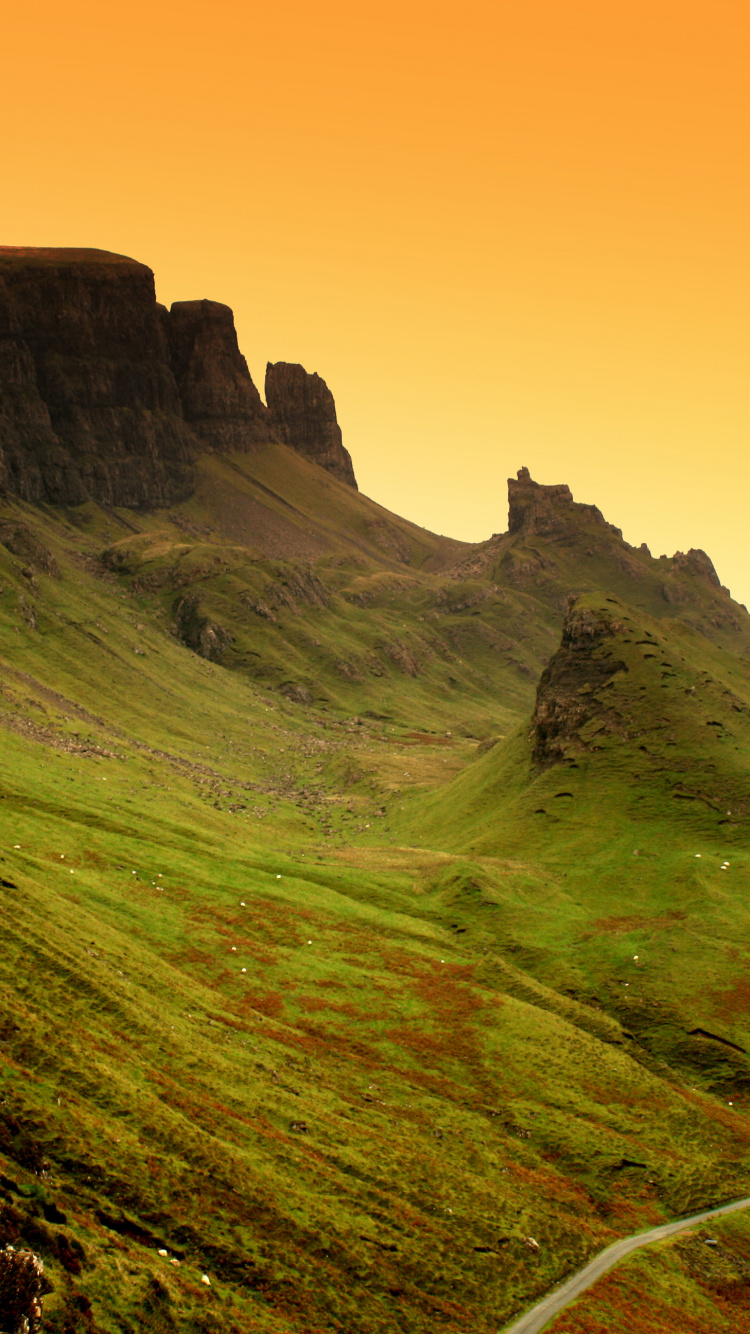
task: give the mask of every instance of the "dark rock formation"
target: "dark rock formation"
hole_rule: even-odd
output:
[[[6,1244],[0,1252],[0,1328],[10,1334],[35,1334],[41,1327],[43,1297],[51,1288],[44,1275],[44,1266],[39,1256],[27,1249],[18,1249]]]
[[[541,769],[565,761],[570,750],[588,750],[591,745],[580,736],[581,728],[596,717],[601,717],[603,726],[608,726],[609,706],[596,694],[620,671],[628,671],[626,664],[612,657],[607,641],[622,631],[624,625],[604,610],[587,608],[573,601],[565,616],[560,647],[543,673],[539,683],[533,720],[533,761]]]
[[[233,639],[232,634],[225,628],[204,614],[196,595],[190,594],[178,599],[174,606],[177,636],[185,646],[207,660],[220,663]]]
[[[78,505],[92,499],[104,504],[147,509],[170,505],[188,497],[194,488],[194,460],[201,447],[226,452],[248,450],[270,441],[283,441],[356,489],[350,456],[343,446],[333,398],[323,379],[287,362],[268,366],[266,385],[269,407],[265,408],[239,349],[230,308],[208,300],[175,303],[169,312],[155,302],[153,273],[143,265],[125,257],[95,250],[0,247],[0,490],[34,503]]]
[[[577,527],[592,523],[620,536],[622,531],[607,523],[597,506],[575,503],[568,485],[541,485],[532,480],[527,468],[520,468],[516,479],[508,478],[509,516],[509,533],[530,536],[563,537]]]
[[[334,399],[325,382],[316,373],[310,374],[300,365],[282,362],[267,364],[265,384],[266,401],[274,423],[282,440],[303,455],[326,469],[343,482],[357,489],[350,455],[343,445],[341,431],[337,421]]]
[[[203,300],[174,303],[163,316],[171,353],[171,364],[179,389],[184,417],[204,444],[220,452],[246,451],[278,437],[239,348],[231,308],[217,302]]]
[[[89,499],[116,505],[147,508],[170,504],[189,496],[194,484],[192,463],[196,440],[186,425],[155,300],[153,273],[131,259],[97,250],[4,248],[0,248],[0,485],[27,500],[77,505]]]
[[[40,539],[35,531],[26,524],[12,521],[0,522],[0,543],[32,571],[41,572],[59,578],[61,573],[53,554]]]

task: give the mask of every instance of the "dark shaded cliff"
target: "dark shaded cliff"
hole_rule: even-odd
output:
[[[316,373],[309,373],[299,364],[280,362],[267,364],[265,383],[266,400],[274,423],[282,440],[347,484],[358,489],[350,455],[343,445],[341,431],[337,421],[334,399],[324,380]]]
[[[0,485],[26,500],[76,505],[91,498],[105,504],[150,507],[170,504],[189,496],[194,484],[192,462],[197,442],[183,418],[178,390],[169,363],[169,352],[155,302],[153,273],[132,259],[94,250],[29,250],[6,246],[0,250]]]
[[[153,510],[180,502],[192,494],[195,485],[194,460],[202,451],[243,452],[282,441],[356,489],[351,460],[342,443],[333,397],[321,377],[282,362],[268,369],[272,405],[264,406],[238,345],[231,308],[209,300],[176,302],[169,311],[156,303],[153,272],[133,259],[99,250],[0,247],[0,490],[37,504],[78,505],[90,500],[109,505]]]
[[[172,368],[177,382],[185,418],[204,444],[221,452],[242,451],[279,438],[238,346],[232,310],[219,302],[200,300],[174,303],[169,312],[163,309],[163,317],[169,343]]]

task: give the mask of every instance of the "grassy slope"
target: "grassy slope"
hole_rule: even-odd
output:
[[[746,983],[749,884],[747,771],[750,752],[750,675],[746,662],[726,655],[682,626],[657,623],[592,595],[579,604],[615,608],[624,628],[607,643],[607,651],[626,667],[598,692],[601,706],[564,762],[539,771],[532,763],[529,725],[470,765],[449,786],[423,799],[414,814],[399,815],[434,845],[473,854],[499,897],[508,878],[499,869],[507,859],[518,859],[544,873],[556,888],[548,902],[529,903],[529,893],[503,898],[502,934],[539,976],[604,1005],[660,1054],[678,1055],[689,1067],[713,1069],[717,1087],[750,1087],[750,1069],[741,1054],[688,1032],[705,1028],[750,1051]]]
[[[498,807],[499,746],[457,778],[417,822],[409,787],[440,788],[468,745],[456,733],[501,730],[529,706],[531,687],[506,655],[490,659],[481,683],[475,654],[455,664],[467,667],[454,697],[421,667],[416,676],[383,654],[386,675],[338,696],[318,655],[315,669],[329,693],[321,708],[299,708],[266,688],[270,681],[192,655],[166,632],[177,588],[143,576],[173,565],[185,522],[209,531],[185,544],[199,567],[227,546],[194,555],[210,534],[205,502],[200,513],[144,518],[91,511],[45,524],[62,579],[1,553],[3,1218],[5,1236],[26,1239],[44,1254],[56,1291],[48,1300],[49,1329],[492,1330],[607,1240],[695,1204],[748,1189],[748,1129],[743,1113],[727,1109],[724,1079],[737,1080],[711,1063],[703,1079],[669,1041],[632,1043],[638,998],[623,1000],[603,983],[619,950],[653,932],[654,894],[674,910],[673,885],[639,857],[639,922],[586,933],[621,874],[630,830],[615,785],[607,819],[621,820],[618,844],[565,811],[541,833],[517,777],[500,781],[516,831],[496,845],[489,823],[460,816],[462,792]],[[270,621],[254,613],[254,635],[272,630],[292,645],[308,617],[307,635],[338,642],[365,611],[354,638],[418,635],[420,618],[444,606],[441,575],[399,566],[400,590],[362,606],[334,587],[328,608],[304,603]],[[728,958],[734,939],[736,878],[681,867],[679,849],[663,846],[663,792],[639,827],[677,877],[699,875],[699,892],[723,905]],[[104,577],[91,557],[116,537],[120,525],[167,533],[167,553]],[[203,598],[232,602],[222,582],[280,579],[269,557],[198,578]],[[355,723],[345,705],[377,704],[387,690],[388,717]],[[687,957],[704,967],[716,944],[715,920]],[[342,575],[376,582],[391,576],[374,558]],[[422,848],[395,846],[400,806]],[[716,821],[692,814],[707,853],[716,846]],[[498,599],[498,617],[529,610],[526,593]],[[741,669],[725,657],[710,658],[715,682]],[[707,998],[695,1026],[717,1022]],[[462,626],[476,608],[445,612]],[[675,949],[685,950],[686,931],[674,932]]]

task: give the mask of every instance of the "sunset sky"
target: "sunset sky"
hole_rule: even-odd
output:
[[[77,0],[23,0],[3,20],[1,244],[98,247],[130,255],[154,268],[160,301],[211,297],[234,307],[241,346],[261,391],[266,359],[299,361],[329,382],[362,491],[435,531],[476,540],[507,527],[505,478],[525,464],[539,481],[569,483],[577,499],[596,503],[633,544],[646,540],[655,554],[703,546],[736,597],[750,604],[748,396],[750,77],[750,7],[745,0],[385,0],[376,3],[132,0],[126,5]]]

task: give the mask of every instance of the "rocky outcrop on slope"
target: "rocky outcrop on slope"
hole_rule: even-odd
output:
[[[186,425],[155,300],[153,275],[147,267],[127,258],[96,250],[4,248],[0,248],[0,486],[28,501],[76,505],[92,498],[105,504],[141,507],[168,505],[189,496],[193,488],[194,435]]]
[[[58,565],[53,554],[42,541],[37,532],[26,523],[11,521],[0,521],[0,544],[21,562],[24,574],[30,575],[34,572],[41,572],[59,578],[60,574]]]
[[[170,349],[172,369],[176,379],[185,418],[205,446],[221,452],[245,451],[279,437],[250,375],[246,361],[239,350],[232,311],[228,306],[210,300],[175,302],[169,312],[161,307]]]
[[[586,522],[599,525],[621,537],[621,531],[606,521],[597,507],[575,502],[569,487],[565,484],[553,485],[540,484],[531,479],[528,467],[519,469],[516,479],[508,478],[509,525],[508,530],[511,535],[561,537],[569,530]]]
[[[675,553],[672,559],[672,568],[674,572],[695,576],[702,579],[715,588],[723,588],[710,558],[703,550],[691,548],[685,553],[679,551]]]
[[[341,431],[337,421],[334,399],[324,380],[315,373],[309,373],[299,364],[280,362],[267,364],[265,383],[266,400],[274,423],[282,440],[309,459],[328,470],[341,481],[357,490],[351,457],[343,445]]]
[[[617,672],[629,670],[625,663],[614,658],[607,641],[623,631],[624,624],[602,609],[585,607],[574,601],[568,607],[563,626],[561,645],[540,678],[533,718],[533,762],[542,769],[567,760],[571,749],[580,751],[590,748],[581,736],[581,729],[594,718],[600,716],[605,722],[609,713],[607,704],[597,693],[610,682]]]
[[[233,639],[232,633],[204,613],[197,595],[189,594],[176,600],[174,607],[176,637],[186,646],[205,659],[215,662],[222,662],[226,651]]]

